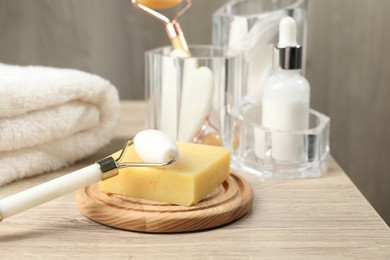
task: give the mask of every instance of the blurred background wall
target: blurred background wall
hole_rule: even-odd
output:
[[[309,0],[308,35],[308,45],[307,76],[311,84],[311,103],[313,108],[331,116],[331,148],[332,154],[369,201],[386,221],[390,223],[390,110],[390,18],[390,1],[386,0]],[[50,66],[75,68],[100,75],[108,79],[119,88],[122,99],[142,99],[144,95],[144,51],[169,44],[163,27],[159,22],[135,9],[128,0],[0,0],[0,62],[24,65],[36,64]],[[211,15],[226,0],[194,0],[193,8],[181,19],[181,24],[186,34],[187,41],[192,44],[204,44],[211,43]]]

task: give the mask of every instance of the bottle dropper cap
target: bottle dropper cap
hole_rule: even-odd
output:
[[[279,25],[279,42],[276,48],[279,50],[279,66],[283,69],[288,70],[292,70],[301,69],[302,65],[302,50],[301,46],[297,44],[296,37],[296,24],[295,20],[291,17],[284,17],[281,21]]]

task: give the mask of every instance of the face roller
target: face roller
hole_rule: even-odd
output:
[[[138,8],[151,15],[164,23],[169,38],[174,48],[182,50],[190,57],[189,49],[182,30],[178,21],[178,18],[182,16],[192,5],[192,0],[185,0],[185,4],[180,11],[177,12],[172,21],[168,18],[160,13],[151,8],[160,9],[167,9],[176,6],[182,2],[182,0],[132,0],[133,5]]]
[[[177,77],[178,71],[175,62],[165,59],[163,69],[161,103],[160,124],[160,128],[172,138],[185,142],[199,142],[200,137],[204,135],[205,129],[207,125],[211,126],[211,129],[216,130],[210,122],[208,113],[211,107],[211,102],[213,91],[214,76],[212,71],[208,67],[200,66],[196,60],[185,60],[182,88],[180,102],[181,105],[177,104],[179,94],[178,89]],[[164,23],[169,37],[175,50],[171,52],[170,56],[185,57],[192,57],[182,31],[178,22],[178,18],[184,14],[192,5],[192,1],[188,0],[181,10],[177,13],[171,21],[165,16],[151,9],[166,9],[174,7],[181,3],[184,0],[132,0],[133,5],[153,16]],[[206,136],[209,141],[205,144],[220,144],[219,138],[216,142],[214,136],[219,137],[218,131],[211,135]],[[178,109],[180,105],[180,112],[178,115]]]
[[[132,167],[159,167],[169,165],[176,161],[178,157],[178,150],[176,144],[169,139],[163,132],[156,130],[145,130],[140,132],[132,139],[126,142],[123,147],[120,154],[116,159],[110,156],[98,161],[92,165],[86,167],[58,178],[39,185],[1,200],[0,201],[0,221],[6,218],[61,196],[99,181],[107,179],[116,176],[121,168]],[[143,162],[124,162],[122,161],[127,149],[132,144],[136,152]]]

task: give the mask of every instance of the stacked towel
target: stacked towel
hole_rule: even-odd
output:
[[[27,67],[0,64],[0,186],[18,179],[58,169],[90,155],[109,142],[112,138],[119,119],[120,105],[117,90],[111,83],[98,76],[75,70],[33,66]]]

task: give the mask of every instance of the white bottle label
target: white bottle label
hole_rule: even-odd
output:
[[[262,126],[276,130],[287,131],[296,131],[308,129],[309,111],[307,102],[301,101],[289,101],[267,100],[263,100]]]

